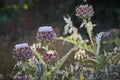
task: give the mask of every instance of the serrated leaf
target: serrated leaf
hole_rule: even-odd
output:
[[[100,63],[95,59],[91,58],[87,58],[82,61],[92,61],[96,63]]]
[[[84,49],[87,51],[88,51],[94,54],[94,50],[92,49],[91,45],[87,45],[87,43],[85,42],[75,41],[77,40],[72,39],[69,37],[61,37],[56,39],[66,41],[68,42],[78,46],[79,48]]]

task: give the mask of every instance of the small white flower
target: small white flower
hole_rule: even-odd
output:
[[[36,51],[36,48],[35,43],[31,46],[29,47],[34,51]]]
[[[79,48],[79,50],[75,53],[74,58],[75,59],[79,60],[85,58],[87,58],[88,57],[85,51],[85,50]]]
[[[39,48],[41,47],[41,43],[37,43],[36,45],[35,43],[31,46],[29,47],[34,51],[38,50],[36,49]]]

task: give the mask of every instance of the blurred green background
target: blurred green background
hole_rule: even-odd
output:
[[[13,67],[16,62],[14,58],[12,56],[12,50],[14,49],[14,45],[17,43],[26,42],[30,42],[28,43],[32,44],[32,42],[36,42],[35,37],[35,36],[37,29],[39,26],[50,25],[54,27],[56,31],[58,36],[61,35],[62,35],[62,33],[65,23],[63,19],[63,16],[65,16],[68,14],[70,15],[74,24],[78,29],[82,21],[75,16],[75,9],[78,5],[87,3],[93,5],[93,6],[95,13],[92,19],[93,22],[97,25],[94,30],[95,33],[97,33],[101,31],[107,31],[111,29],[117,29],[113,32],[119,32],[120,26],[120,1],[118,0],[87,0],[87,2],[85,2],[82,0],[0,0],[0,45],[1,43],[0,48],[0,76],[3,77],[4,80],[13,80],[9,77],[11,73],[11,72],[13,69]],[[80,31],[84,34],[85,34],[83,29]],[[119,42],[119,37],[118,40]]]

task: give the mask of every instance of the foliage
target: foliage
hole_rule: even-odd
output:
[[[5,21],[10,20],[14,18],[18,12],[19,12],[23,9],[27,10],[28,8],[28,1],[26,4],[26,0],[22,0],[24,1],[21,1],[17,4],[7,5],[4,7],[0,8],[0,13],[1,11],[0,16],[0,24],[3,24]]]

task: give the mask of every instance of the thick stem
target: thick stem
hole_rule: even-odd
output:
[[[76,46],[75,46],[69,50],[67,54],[63,57],[61,59],[57,67],[58,70],[61,66],[62,66],[65,61],[69,56],[76,48]]]
[[[43,73],[42,80],[47,80],[47,74],[46,76],[47,70],[47,66],[43,60],[40,54],[41,53],[39,53],[36,51],[34,51],[35,56],[40,60],[38,61],[41,61],[43,65]]]
[[[99,56],[100,48],[100,44],[98,44],[96,50],[96,55],[98,59]]]
[[[86,19],[83,19],[84,24],[85,22],[85,27],[87,30],[87,32],[89,37],[94,50],[95,50],[95,46],[92,38],[92,34],[93,28],[92,29],[93,25],[92,24],[88,25],[88,23]]]
[[[39,59],[39,62],[40,60],[43,64],[44,66],[45,63],[42,58],[40,54],[41,53],[39,53],[36,51],[34,51],[35,56]]]
[[[92,38],[92,31],[89,31],[88,34],[92,45],[94,50],[95,50],[95,46]]]

